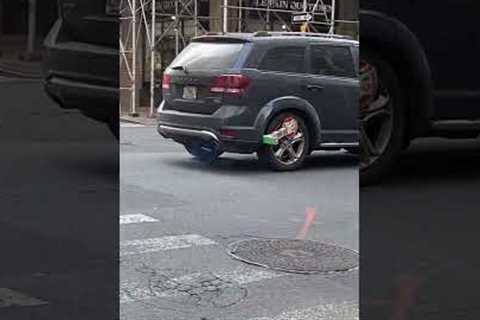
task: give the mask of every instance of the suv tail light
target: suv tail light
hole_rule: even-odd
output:
[[[217,76],[214,80],[212,85],[209,90],[212,93],[221,93],[235,96],[239,96],[243,95],[251,80],[247,77],[243,75],[220,75],[222,76]]]
[[[171,79],[171,75],[167,74],[163,74],[162,85],[162,89],[165,90],[169,90],[170,88]]]

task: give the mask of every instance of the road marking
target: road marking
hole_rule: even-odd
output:
[[[140,301],[157,298],[164,298],[187,295],[184,289],[189,287],[207,291],[209,290],[208,285],[202,289],[202,285],[207,281],[213,282],[218,281],[218,290],[223,287],[234,285],[239,286],[261,281],[268,280],[284,276],[286,274],[281,274],[268,271],[255,269],[250,267],[240,267],[231,271],[226,271],[207,273],[195,273],[175,278],[165,278],[165,276],[159,276],[158,279],[149,279],[148,285],[142,285],[141,283],[127,282],[122,283],[120,287],[120,304]]]
[[[163,251],[181,249],[196,246],[216,245],[214,241],[199,235],[193,234],[189,235],[167,236],[165,237],[123,241],[120,242],[120,256]]]
[[[269,271],[257,269],[253,268],[240,267],[230,272],[219,272],[214,274],[224,280],[234,282],[240,285],[243,285],[255,282],[277,278],[282,276],[285,274],[281,274]]]
[[[48,304],[46,301],[41,300],[7,288],[0,288],[0,308],[15,307],[38,306]]]
[[[158,222],[158,220],[147,215],[141,214],[128,214],[124,215],[120,215],[120,225],[129,224],[141,223],[152,222]]]
[[[250,320],[320,320],[359,320],[359,308],[357,303],[346,303],[334,304],[328,304],[320,305],[300,310],[296,310],[288,311],[273,317],[260,317],[249,319]]]
[[[122,127],[134,128],[135,127],[145,127],[145,125],[137,123],[125,122],[121,122],[120,125]]]
[[[315,208],[310,208],[310,207],[306,209],[306,211],[305,220],[303,225],[296,238],[302,240],[306,239],[307,236],[310,228],[314,221],[316,216],[316,212]]]

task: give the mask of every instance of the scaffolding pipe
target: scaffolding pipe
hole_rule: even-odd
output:
[[[198,23],[199,25],[198,18],[198,0],[194,0],[194,35],[195,37],[198,36]]]
[[[175,23],[175,29],[174,27],[175,35],[175,55],[178,55],[179,53],[179,38],[178,21],[179,15],[178,0],[175,0],[175,19],[174,17]]]
[[[132,91],[131,95],[132,111],[132,116],[137,116],[136,107],[136,99],[137,79],[136,74],[137,62],[136,58],[137,30],[137,8],[136,4],[137,4],[136,0],[132,0],[132,26],[133,30],[132,35]]]
[[[152,7],[151,14],[151,29],[150,46],[151,52],[150,83],[150,109],[149,116],[154,118],[155,100],[155,46],[156,40],[155,42],[156,26],[156,16],[155,12],[156,6],[156,0],[152,0],[151,7]]]
[[[329,32],[330,34],[334,34],[335,22],[335,14],[336,6],[335,4],[336,0],[332,0],[331,13],[331,26]]]
[[[228,0],[224,0],[223,3],[223,32],[226,33],[228,29]]]
[[[36,33],[36,22],[37,14],[36,16],[37,1],[35,0],[29,0],[28,9],[28,27],[27,48],[27,54],[29,57],[33,57],[35,49]]]
[[[238,9],[238,32],[242,32],[242,9]],[[242,7],[242,0],[239,0],[239,7]]]

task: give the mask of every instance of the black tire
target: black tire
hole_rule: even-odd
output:
[[[383,179],[390,173],[403,149],[405,142],[406,114],[406,108],[402,92],[396,72],[390,63],[384,58],[369,48],[362,47],[361,54],[361,60],[366,61],[376,68],[379,81],[389,93],[392,112],[391,129],[391,134],[389,135],[385,150],[374,162],[366,166],[360,168],[360,185],[365,186],[379,183]],[[360,148],[365,148],[362,144]]]
[[[212,163],[223,153],[219,149],[218,145],[213,142],[205,142],[195,141],[185,144],[184,145],[186,151],[190,154],[196,159],[202,162],[207,163]]]
[[[275,156],[274,151],[274,147],[269,145],[263,145],[257,152],[258,157],[261,162],[265,164],[272,169],[276,171],[290,171],[298,169],[303,165],[305,159],[308,155],[310,150],[310,138],[309,131],[304,119],[300,116],[294,113],[289,112],[285,112],[274,117],[267,127],[266,133],[272,132],[275,128],[279,127],[284,120],[289,117],[293,117],[297,121],[300,130],[302,130],[304,138],[304,143],[303,150],[297,160],[293,163],[288,165],[278,160]]]

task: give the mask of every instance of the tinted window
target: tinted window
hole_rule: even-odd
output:
[[[287,47],[278,47],[270,49],[267,51],[258,67],[261,70],[275,71],[288,72],[300,73],[304,71],[304,61],[305,47],[297,46],[289,46]]]
[[[338,76],[343,77],[355,77],[355,72],[353,60],[349,47],[333,46],[317,46],[312,46],[311,55],[311,69],[313,74]]]
[[[243,44],[235,43],[207,43],[193,42],[183,50],[171,64],[171,66],[181,66],[191,70],[202,70],[225,69],[232,68],[237,60],[243,47]]]

